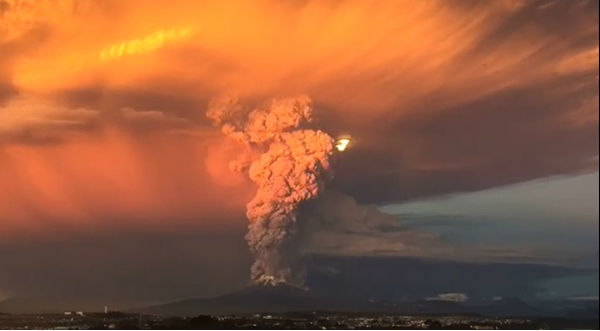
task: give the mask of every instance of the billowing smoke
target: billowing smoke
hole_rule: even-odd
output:
[[[229,165],[233,170],[248,171],[250,179],[258,185],[256,196],[247,204],[247,216],[249,220],[249,230],[246,238],[255,259],[251,269],[251,278],[255,283],[273,285],[285,283],[302,286],[304,282],[304,270],[298,260],[298,254],[295,236],[299,228],[298,209],[303,202],[316,198],[331,175],[329,159],[333,152],[333,138],[320,130],[311,129],[310,125],[313,120],[313,109],[311,99],[306,96],[273,99],[263,106],[253,109],[244,108],[235,97],[221,97],[212,101],[207,115],[215,124],[221,126],[223,133],[243,143],[257,153],[252,160],[235,160]]]

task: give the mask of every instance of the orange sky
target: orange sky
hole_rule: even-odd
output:
[[[597,142],[590,142],[598,125],[598,16],[590,11],[591,1],[555,2],[498,1],[473,3],[440,1],[291,1],[169,1],[168,7],[161,2],[113,1],[5,1],[0,3],[0,239],[24,234],[44,234],[60,227],[95,227],[145,224],[160,227],[178,225],[211,226],[227,218],[240,219],[253,186],[241,175],[228,172],[227,162],[242,150],[219,135],[204,117],[208,100],[222,92],[234,92],[250,103],[271,97],[306,93],[315,100],[323,125],[331,134],[350,133],[357,138],[357,150],[340,167],[340,187],[350,190],[371,185],[369,201],[411,198],[411,192],[395,191],[407,186],[419,195],[445,193],[427,189],[427,178],[450,174],[442,171],[479,171],[475,176],[492,175],[500,181],[471,186],[442,184],[446,191],[475,189],[560,173],[574,173],[597,168]],[[484,128],[496,117],[506,119],[505,134]],[[488,101],[508,91],[517,91],[517,96],[506,96],[506,106],[497,108],[502,102]],[[520,141],[546,142],[555,149],[527,145],[519,150]],[[439,145],[445,134],[459,138],[452,147]],[[398,186],[377,191],[380,180]],[[520,160],[522,170],[512,170],[510,160]],[[490,144],[477,147],[478,133]],[[365,165],[363,159],[389,160]],[[526,102],[519,98],[519,91],[528,91]],[[560,28],[552,22],[558,14],[562,19]],[[471,131],[471,137],[461,138],[460,131]]]
[[[108,225],[112,222],[126,222],[118,226],[130,227],[142,224],[155,226],[159,228],[176,228],[201,218],[204,226],[215,226],[225,214],[240,220],[244,203],[249,197],[249,185],[243,185],[245,180],[241,174],[229,173],[227,166],[232,147],[208,137],[205,141],[184,136],[165,136],[148,134],[139,140],[117,130],[108,130],[93,136],[79,136],[70,142],[47,145],[11,145],[4,147],[0,156],[0,180],[3,184],[0,188],[3,235],[8,235],[13,231],[39,233],[40,227],[73,228],[89,231]],[[215,206],[219,206],[219,213],[215,213]]]

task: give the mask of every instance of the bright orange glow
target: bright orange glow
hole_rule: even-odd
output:
[[[556,63],[564,58],[580,61],[576,55],[589,49],[567,51],[560,59],[538,57],[538,50],[550,41],[527,33],[513,34],[494,46],[493,53],[466,54],[516,10],[500,1],[464,13],[442,1],[415,2],[393,1],[374,4],[361,1],[347,1],[336,5],[328,2],[312,1],[287,4],[267,0],[252,2],[192,1],[150,2],[140,6],[133,1],[91,2],[84,6],[80,1],[64,0],[60,11],[52,6],[34,16],[41,26],[49,22],[52,28],[46,37],[35,41],[35,52],[28,52],[8,62],[13,82],[21,90],[49,93],[98,85],[127,89],[138,88],[162,92],[169,88],[192,95],[202,87],[211,90],[231,89],[243,95],[285,95],[305,93],[328,104],[334,104],[350,112],[374,117],[386,112],[392,104],[403,110],[418,106],[421,99],[434,92],[448,105],[491,93],[507,85],[524,84],[556,74]],[[11,35],[27,35],[25,31],[11,31]],[[526,65],[533,56],[538,66]],[[73,15],[71,6],[80,11]],[[167,76],[170,84],[163,84]],[[106,61],[118,58],[124,61]]]
[[[337,150],[341,152],[345,151],[348,146],[350,143],[350,139],[348,138],[341,138],[336,141],[336,145],[335,146]]]
[[[221,147],[221,139],[210,138],[199,140],[195,136],[178,135],[148,135],[137,137],[114,130],[109,130],[97,136],[73,136],[73,142],[48,146],[6,146],[0,149],[0,240],[23,231],[30,233],[45,232],[49,227],[62,228],[92,229],[97,226],[108,228],[122,226],[151,225],[157,228],[173,228],[182,226],[209,227],[219,226],[224,211],[229,211],[243,220],[243,207],[252,192],[243,175],[234,173],[215,173],[212,169],[227,169],[228,160],[238,154],[240,149],[230,146]],[[227,182],[221,184],[221,179],[213,176],[222,176],[228,178]]]

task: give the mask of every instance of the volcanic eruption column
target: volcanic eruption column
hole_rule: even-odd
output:
[[[239,104],[236,98],[226,97],[217,98],[211,102],[207,115],[215,124],[221,126],[224,134],[244,144],[256,152],[255,157],[249,161],[238,160],[230,162],[230,168],[239,171],[248,171],[249,177],[258,187],[255,197],[246,205],[249,228],[246,239],[255,258],[251,271],[251,278],[256,284],[275,285],[284,283],[302,286],[304,282],[304,269],[297,263],[298,256],[294,243],[295,234],[298,230],[298,207],[302,202],[316,198],[327,180],[332,176],[329,159],[333,152],[333,138],[320,130],[309,129],[310,124],[313,120],[313,109],[311,99],[305,95],[300,97],[273,99],[264,106],[253,109],[246,109]]]

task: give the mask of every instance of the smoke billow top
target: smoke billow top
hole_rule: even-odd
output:
[[[258,155],[249,161],[241,160],[233,161],[229,166],[235,170],[247,171],[251,180],[257,184],[258,188],[255,197],[246,205],[249,229],[246,239],[255,258],[251,271],[251,278],[256,284],[275,285],[285,283],[302,286],[304,282],[304,269],[297,263],[298,257],[295,242],[295,235],[298,230],[298,207],[304,202],[315,198],[323,188],[325,182],[331,175],[329,159],[333,152],[333,139],[327,133],[310,128],[313,112],[311,99],[306,96],[288,98],[277,98],[256,109],[248,109],[239,104],[237,98],[227,97],[220,97],[211,102],[207,115],[215,124],[221,126],[224,133],[251,148]]]

